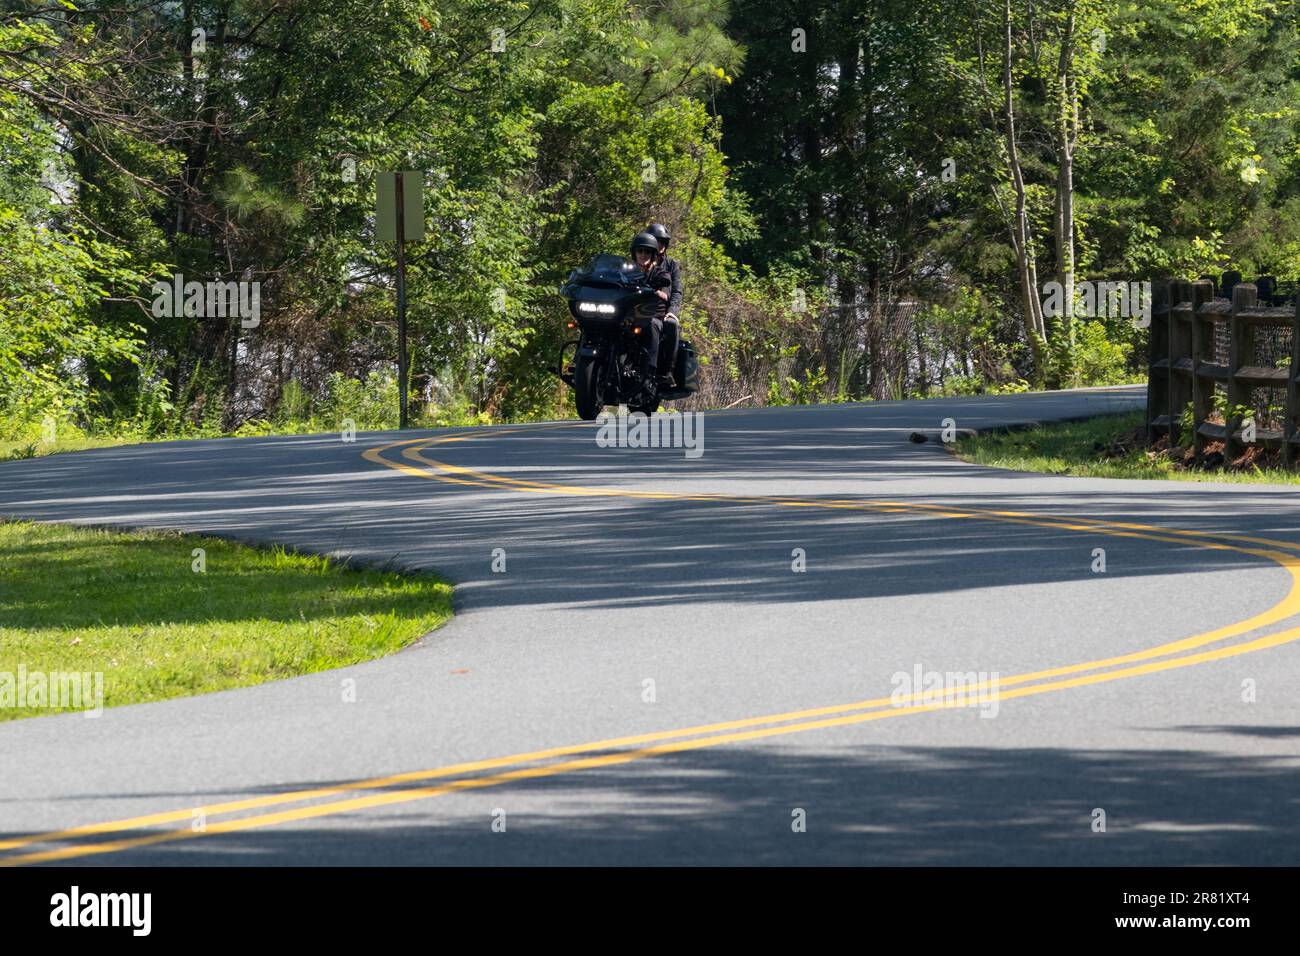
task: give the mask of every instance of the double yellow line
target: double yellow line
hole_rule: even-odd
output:
[[[432,459],[423,453],[432,446],[519,430],[493,430],[390,443],[363,452],[366,459],[410,475],[451,483],[536,493],[840,509],[885,513],[909,512],[937,517],[997,521],[1079,532],[1148,539],[1239,553],[1272,561],[1285,569],[1292,579],[1287,595],[1276,605],[1243,621],[1132,653],[1035,671],[947,691],[953,699],[914,696],[902,707],[888,697],[615,738],[339,784],[159,813],[0,840],[0,867],[70,859],[404,803],[447,794],[626,763],[650,757],[948,709],[965,704],[961,696],[993,689],[999,701],[1048,693],[1186,667],[1283,645],[1300,639],[1300,627],[1211,649],[1203,649],[1300,614],[1300,544],[1265,538],[1217,535],[1131,523],[887,500],[818,500],[776,496],[682,495],[665,492],[596,488],[508,478]],[[309,804],[212,822],[208,818],[304,803]],[[401,446],[406,463],[386,459],[383,453]],[[135,831],[178,823],[187,826],[140,834]],[[65,844],[47,849],[29,849],[46,844]]]

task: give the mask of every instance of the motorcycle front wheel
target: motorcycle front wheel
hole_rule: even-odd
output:
[[[576,361],[573,376],[575,395],[575,402],[580,418],[588,421],[595,420],[602,410],[603,403],[599,387],[599,379],[596,359],[592,356],[579,356]]]

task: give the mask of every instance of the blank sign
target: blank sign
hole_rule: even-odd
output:
[[[423,196],[423,173],[418,171],[402,171],[398,172],[378,172],[376,179],[377,202],[376,213],[376,229],[378,241],[396,241],[396,176],[401,175],[403,179],[404,213],[404,237],[406,241],[420,241],[425,235]]]

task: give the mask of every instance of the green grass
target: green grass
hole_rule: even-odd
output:
[[[11,459],[25,459],[59,453],[128,444],[137,443],[143,440],[136,436],[106,437],[82,436],[62,439],[53,444],[38,440],[0,440],[0,461]]]
[[[89,431],[70,425],[61,425],[56,442],[47,442],[30,431],[18,437],[0,438],[0,460],[25,459],[81,450],[136,444],[228,438],[328,434],[341,434],[339,421],[319,417],[290,420],[252,420],[231,431],[215,429],[189,429],[178,432],[168,431],[148,432],[128,426],[100,426],[96,431]],[[507,423],[482,414],[441,413],[437,414],[412,414],[410,427],[414,429],[472,426]],[[396,429],[396,422],[370,421],[354,419],[357,431]],[[510,424],[545,419],[547,415],[539,414],[511,419]]]
[[[1205,468],[1188,467],[1166,453],[1152,453],[1142,443],[1135,441],[1135,433],[1144,423],[1143,413],[1096,417],[1085,421],[1048,425],[1008,432],[984,434],[960,439],[955,446],[956,455],[967,461],[989,466],[1031,472],[1088,477],[1251,483],[1300,484],[1300,473],[1274,468],[1249,467],[1241,469]]]
[[[221,540],[174,533],[130,533],[23,522],[0,522],[0,692],[6,672],[14,683],[21,664],[28,672],[103,672],[104,706],[116,706],[221,690],[340,667],[386,655],[412,643],[450,618],[452,588],[431,576],[348,568],[325,557],[254,548]],[[49,707],[18,707],[12,682],[13,701],[6,706],[0,693],[0,721],[55,712]],[[193,571],[195,547],[205,549],[205,572]]]

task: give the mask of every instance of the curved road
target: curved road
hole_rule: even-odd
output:
[[[125,447],[0,464],[0,514],[59,521],[176,528],[436,570],[457,584],[457,618],[403,653],[353,668],[202,697],[0,724],[0,863],[238,864],[1300,864],[1300,522],[1295,488],[1077,479],[1005,472],[964,464],[912,431],[936,435],[945,418],[975,429],[1141,408],[1140,388],[1017,396],[706,412],[702,456],[676,448],[600,448],[594,424],[567,423],[431,432],[204,441]],[[972,696],[904,698],[912,676],[975,675]]]

